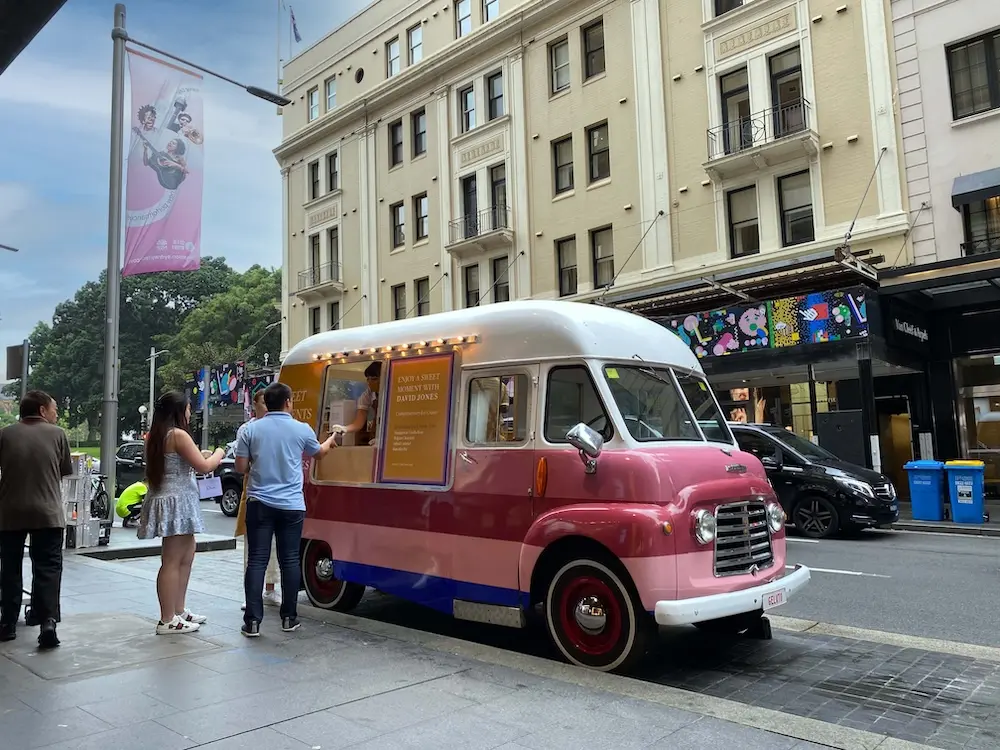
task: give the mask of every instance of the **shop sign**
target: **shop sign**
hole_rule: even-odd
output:
[[[866,298],[867,290],[858,287],[846,290],[827,291],[777,299],[751,305],[745,305],[665,319],[659,322],[680,337],[692,350],[698,358],[715,357],[764,349],[777,349],[865,338],[869,332]]]
[[[917,311],[896,303],[890,302],[884,306],[885,335],[886,339],[890,344],[919,352],[926,352],[930,347],[930,334],[929,325],[925,317]]]

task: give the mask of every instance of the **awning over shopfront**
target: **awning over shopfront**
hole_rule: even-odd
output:
[[[995,251],[965,257],[880,272],[880,294],[900,297],[919,309],[940,311],[987,305],[1000,304],[1000,252]]]
[[[837,261],[833,252],[827,251],[791,260],[786,259],[766,261],[738,270],[719,273],[619,295],[609,294],[604,303],[649,317],[663,317],[725,307],[806,293],[812,290],[849,287],[864,280],[857,272]],[[885,260],[880,256],[873,256],[871,248],[854,252],[854,258],[873,266]]]
[[[978,202],[984,201],[990,198],[1000,196],[1000,167],[965,175],[961,175],[955,178],[952,189],[952,202],[955,209],[960,211],[963,206]]]
[[[66,0],[0,0],[0,75],[34,38],[64,4]]]

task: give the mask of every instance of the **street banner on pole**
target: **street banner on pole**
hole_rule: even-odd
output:
[[[125,255],[122,276],[166,271],[193,271],[200,267],[203,176],[204,118],[201,76],[177,65],[157,59],[133,49],[128,49],[132,104],[128,125],[132,136],[127,162]]]

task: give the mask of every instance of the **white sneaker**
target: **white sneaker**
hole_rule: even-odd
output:
[[[263,603],[267,606],[279,607],[281,604],[281,597],[278,591],[276,589],[271,591],[265,591],[263,595]]]
[[[176,615],[187,622],[199,625],[207,622],[207,616],[199,615],[193,613],[186,608],[183,613]]]
[[[184,620],[179,616],[175,615],[173,619],[165,624],[163,621],[157,623],[155,631],[157,635],[192,633],[200,629],[200,624]]]

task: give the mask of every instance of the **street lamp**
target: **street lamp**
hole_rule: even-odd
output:
[[[266,326],[262,335],[255,341],[245,349],[241,357],[245,361],[247,357],[252,351],[266,336],[273,329],[281,325],[282,321],[280,320]],[[267,355],[265,352],[265,367]]]
[[[145,404],[141,404],[138,408],[138,412],[140,415],[141,421],[141,425],[146,426],[146,415],[149,410]]]
[[[101,437],[102,455],[113,456],[117,450],[118,422],[118,396],[120,286],[124,128],[125,44],[129,42],[186,65],[241,88],[251,95],[279,106],[288,106],[292,101],[282,96],[254,86],[246,85],[186,60],[133,39],[128,35],[125,27],[126,11],[124,4],[118,3],[114,8],[113,47],[109,196],[107,277],[106,282],[106,316]],[[109,487],[115,487],[116,464],[112,460],[105,469]]]
[[[147,426],[151,428],[151,422],[155,406],[155,383],[156,361],[158,356],[166,353],[170,350],[156,350],[155,346],[150,346],[150,356],[146,359],[150,363],[149,380],[149,398],[148,407],[149,421]],[[140,409],[146,409],[143,405]]]

